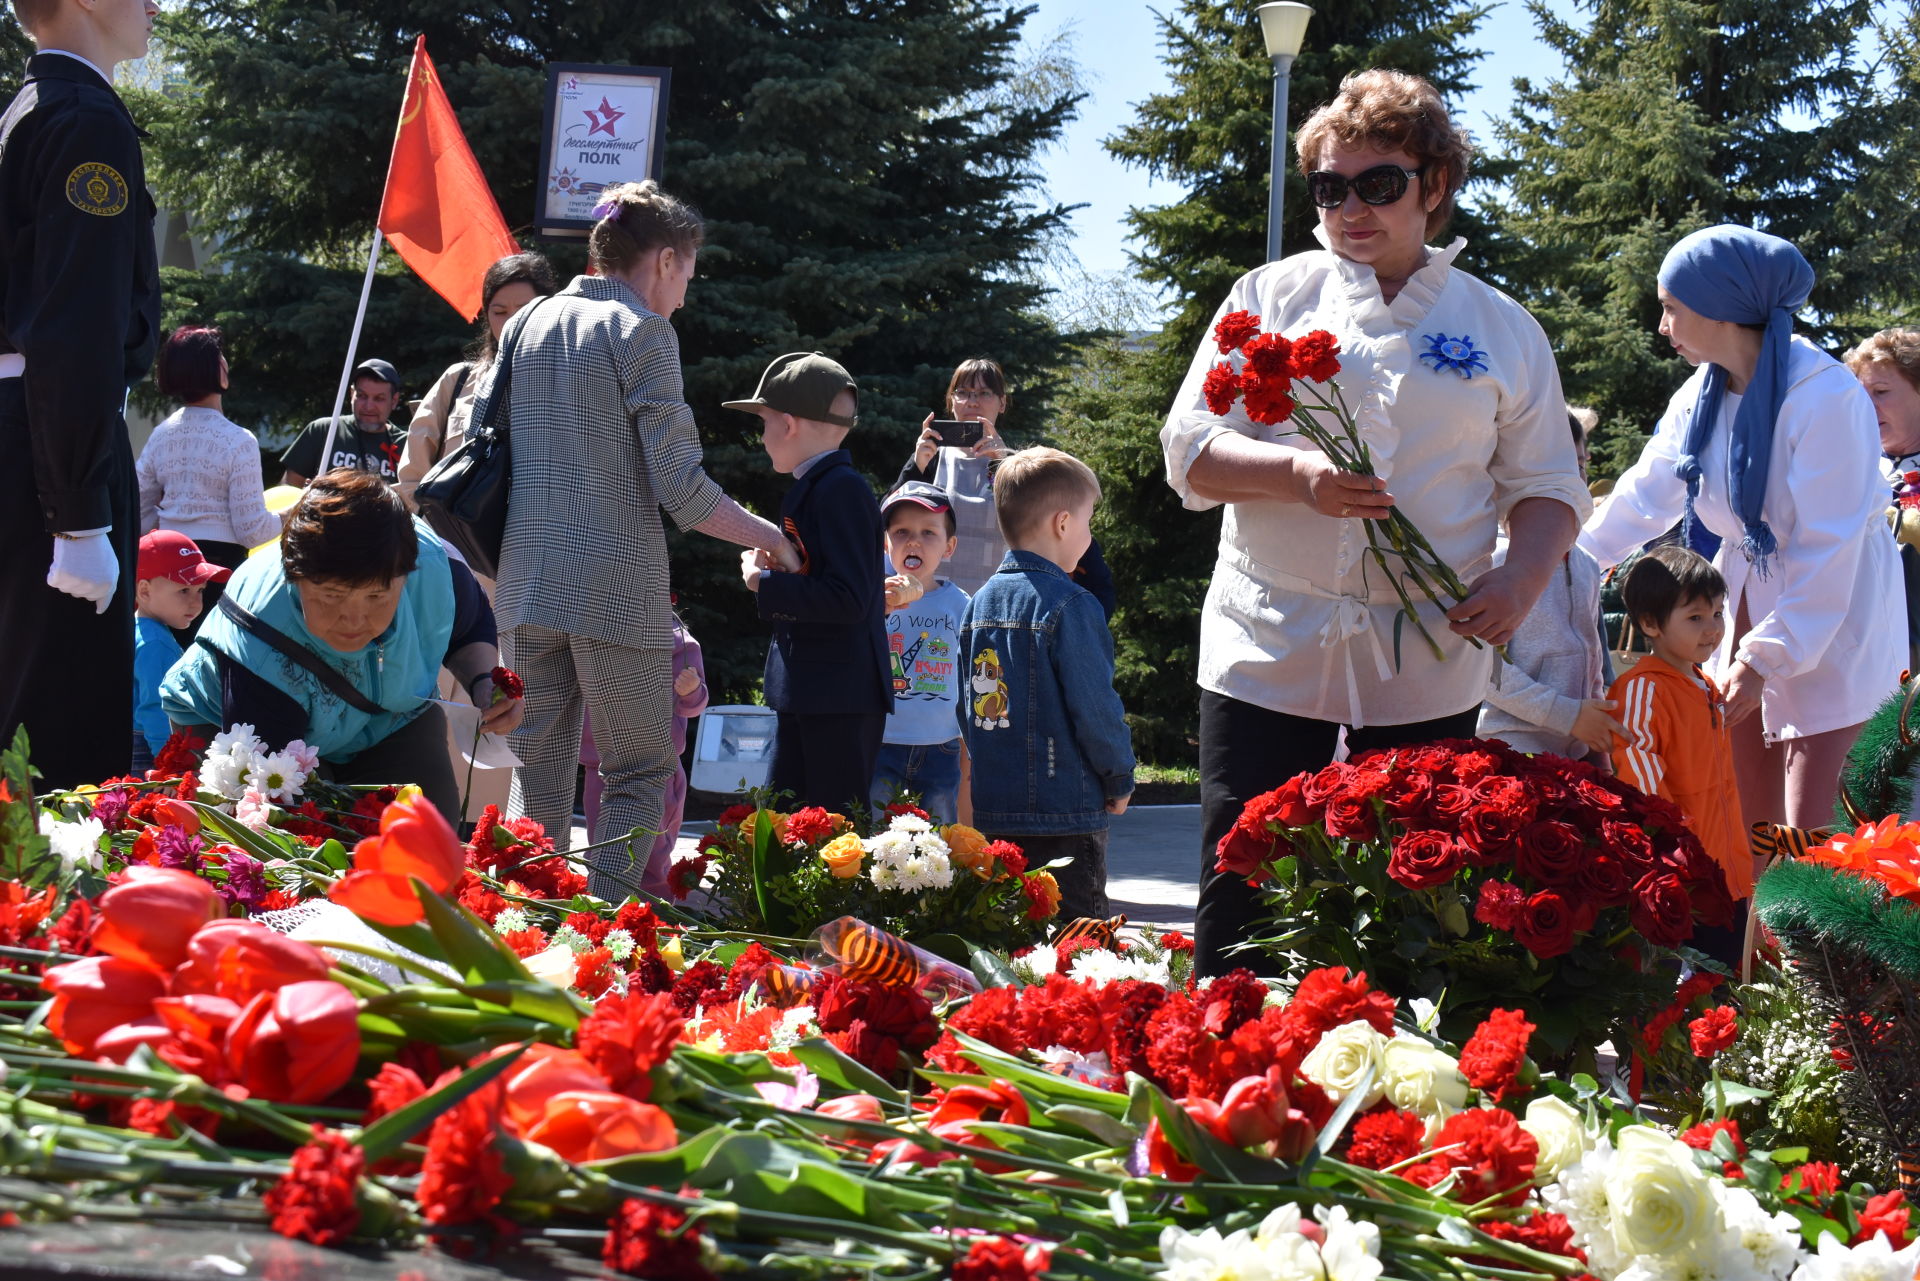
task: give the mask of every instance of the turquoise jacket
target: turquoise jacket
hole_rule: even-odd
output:
[[[394,623],[380,636],[356,653],[342,654],[315,637],[307,627],[296,587],[284,575],[280,555],[270,553],[250,558],[231,578],[225,592],[235,603],[305,647],[383,710],[379,715],[358,710],[326,689],[314,675],[241,628],[216,608],[203,623],[196,642],[172,668],[161,685],[162,706],[173,724],[223,726],[220,655],[291,697],[309,716],[306,744],[326,760],[347,761],[412,720],[437,693],[437,677],[451,639],[455,615],[454,591],[446,551],[427,527],[416,520],[419,555],[416,570],[406,579]]]

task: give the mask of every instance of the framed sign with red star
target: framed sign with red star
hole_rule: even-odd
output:
[[[535,231],[544,237],[583,238],[594,224],[593,210],[609,186],[659,177],[671,72],[669,68],[574,64],[549,64],[544,106]]]

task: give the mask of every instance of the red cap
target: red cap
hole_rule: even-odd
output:
[[[176,531],[154,530],[140,539],[136,578],[142,581],[155,578],[166,578],[187,585],[227,581],[232,571],[207,561],[193,540]]]

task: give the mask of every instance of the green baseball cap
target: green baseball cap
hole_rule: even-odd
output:
[[[849,416],[834,413],[831,406],[842,391],[852,391],[858,400],[858,385],[842,365],[818,352],[799,352],[781,355],[771,362],[763,374],[753,398],[724,402],[723,407],[751,412],[763,406],[798,417],[848,428],[857,426],[857,415]]]

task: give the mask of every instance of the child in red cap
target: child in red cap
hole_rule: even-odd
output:
[[[208,582],[225,582],[232,571],[206,561],[198,546],[182,533],[158,529],[143,536],[139,544],[135,593],[133,771],[142,775],[172,732],[160,704],[160,684],[170,669],[184,652],[172,631],[188,628],[201,613],[204,588]]]

